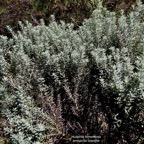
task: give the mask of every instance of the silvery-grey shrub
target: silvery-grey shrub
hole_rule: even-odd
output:
[[[53,16],[49,26],[45,26],[43,19],[40,25],[34,27],[27,21],[25,25],[20,22],[21,31],[15,32],[9,27],[13,37],[9,38],[1,35],[0,42],[0,82],[1,116],[5,118],[7,125],[5,129],[6,133],[10,136],[11,143],[18,144],[30,144],[35,142],[44,143],[44,136],[55,134],[57,135],[60,133],[74,135],[78,134],[95,135],[102,135],[102,143],[121,142],[123,138],[128,143],[134,142],[134,143],[142,141],[143,137],[143,126],[144,89],[144,7],[139,1],[127,17],[122,11],[119,17],[113,12],[107,11],[100,3],[97,8],[93,13],[90,19],[85,20],[82,26],[75,30],[73,24],[66,24],[63,22],[57,24]]]

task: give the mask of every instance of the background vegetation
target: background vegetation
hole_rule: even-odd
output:
[[[33,24],[34,25],[35,25],[39,24],[40,20],[41,19],[45,19],[44,20],[47,26],[48,25],[50,21],[50,17],[53,13],[54,14],[57,22],[61,20],[63,20],[67,23],[74,23],[75,27],[74,26],[75,30],[79,25],[81,25],[83,20],[90,17],[93,11],[96,7],[98,0],[14,0],[0,0],[0,34],[11,36],[11,35],[7,29],[6,30],[6,25],[10,25],[13,29],[18,30],[19,28],[18,21],[23,21],[27,20]],[[120,0],[122,1],[116,0],[103,0],[103,5],[105,5],[109,10],[113,11],[117,11],[117,12],[123,9],[128,13],[130,10],[132,5],[135,4],[136,0]]]
[[[27,0],[15,0],[17,1],[10,0],[0,1],[0,18],[0,33],[3,34],[7,34],[8,32],[5,27],[7,26],[5,25],[11,25],[14,29],[18,29],[18,20],[23,21],[27,20],[33,23],[33,25],[37,25],[38,24],[40,19],[44,19],[46,24],[48,25],[50,21],[50,17],[53,13],[55,16],[57,21],[63,20],[66,22],[71,22],[75,23],[76,28],[84,19],[89,17],[96,6],[97,0],[88,0],[90,1],[82,0],[78,0],[80,1],[74,0]]]

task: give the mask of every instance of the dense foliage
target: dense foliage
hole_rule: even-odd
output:
[[[49,26],[45,26],[43,20],[39,25],[34,27],[31,23],[27,22],[25,24],[19,23],[21,30],[15,33],[9,26],[9,29],[12,35],[12,39],[1,35],[0,40],[0,89],[1,117],[6,124],[3,128],[5,132],[4,135],[9,138],[9,143],[16,144],[50,143],[51,140],[54,143],[71,143],[69,138],[73,135],[94,135],[101,136],[101,143],[105,144],[130,143],[141,143],[144,139],[143,135],[144,105],[144,20],[144,7],[139,1],[130,14],[126,17],[122,11],[118,19],[114,12],[110,12],[99,3],[91,18],[84,21],[82,26],[78,30],[74,31],[74,24],[65,24],[63,21],[58,25],[53,16]]]
[[[83,20],[90,17],[93,11],[96,7],[98,2],[98,0],[0,0],[0,34],[9,36],[10,38],[11,34],[7,31],[6,26],[7,25],[11,25],[11,26],[15,31],[20,29],[19,25],[18,25],[17,21],[23,21],[23,22],[27,20],[33,24],[34,25],[38,25],[41,18],[45,20],[45,25],[48,25],[50,21],[50,17],[52,14],[55,15],[55,18],[58,23],[61,19],[67,23],[71,23],[70,22],[74,23],[74,29],[77,29],[79,25],[81,25]],[[124,9],[127,14],[131,9],[131,6],[136,3],[137,0],[99,0],[103,2],[103,5],[107,7],[109,11],[114,11],[118,12],[122,9]]]
[[[23,21],[23,22],[27,20],[33,24],[34,25],[38,25],[41,18],[44,19],[46,25],[48,25],[50,21],[50,17],[53,13],[54,14],[57,22],[61,20],[63,20],[66,22],[71,22],[75,23],[75,27],[77,27],[82,22],[84,18],[88,18],[96,7],[97,3],[97,0],[0,0],[0,34],[4,34],[10,36],[12,36],[10,34],[5,27],[7,26],[5,25],[11,25],[11,28],[12,26],[14,30],[19,30],[19,26],[17,22],[18,21]]]

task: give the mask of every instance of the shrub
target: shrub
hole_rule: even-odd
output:
[[[26,24],[19,23],[22,30],[15,33],[9,28],[13,36],[11,39],[1,36],[0,43],[0,54],[1,58],[0,62],[1,88],[2,115],[8,123],[8,127],[6,131],[9,135],[12,143],[27,143],[42,142],[52,140],[56,143],[62,143],[66,142],[68,137],[74,135],[101,135],[101,143],[127,143],[140,143],[143,139],[143,109],[144,95],[143,91],[144,87],[144,75],[143,71],[144,67],[144,37],[143,39],[144,24],[143,20],[144,14],[144,7],[139,1],[131,13],[126,17],[122,12],[119,18],[117,19],[114,12],[109,12],[100,3],[90,19],[84,21],[82,26],[76,31],[73,30],[74,25],[62,22],[58,25],[53,17],[49,26],[46,26],[42,20],[40,25],[33,27],[31,23],[26,22]],[[47,139],[41,137],[42,135],[47,137]],[[43,116],[47,118],[45,120]],[[42,131],[40,130],[42,126]]]

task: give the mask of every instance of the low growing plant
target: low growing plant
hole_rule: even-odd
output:
[[[42,20],[40,25],[34,27],[31,23],[27,22],[23,24],[19,22],[22,31],[14,32],[9,28],[13,36],[10,40],[6,36],[1,36],[0,41],[0,63],[1,87],[0,91],[1,97],[1,117],[5,118],[8,125],[5,130],[9,137],[11,143],[16,144],[26,143],[30,144],[35,142],[46,143],[53,141],[53,143],[69,143],[72,141],[67,138],[76,135],[94,135],[101,136],[100,142],[105,144],[118,143],[141,143],[143,139],[144,99],[144,25],[143,16],[144,18],[144,7],[139,1],[131,13],[126,17],[122,11],[118,20],[114,12],[110,12],[99,3],[98,7],[93,13],[91,18],[84,21],[82,26],[76,31],[73,30],[74,25],[62,22],[58,25],[53,16],[50,25],[46,27]]]

